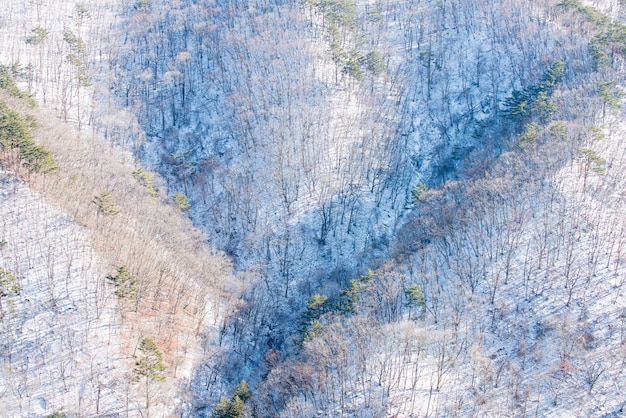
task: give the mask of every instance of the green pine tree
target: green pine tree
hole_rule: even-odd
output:
[[[0,317],[2,317],[2,299],[5,297],[9,297],[18,294],[21,289],[14,275],[8,271],[0,269]]]
[[[219,402],[214,409],[213,414],[212,412],[211,418],[229,418],[230,416],[230,412],[231,402],[226,399],[227,398],[222,397]]]
[[[162,354],[154,340],[148,337],[142,339],[139,347],[140,355],[138,360],[135,364],[135,372],[139,377],[143,377],[147,380],[151,380],[161,382],[165,381],[165,376],[164,372],[166,368],[163,362]]]
[[[157,197],[157,192],[154,187],[153,180],[153,175],[147,171],[142,167],[132,172],[133,177],[141,184],[151,197]]]
[[[110,192],[106,190],[102,190],[98,195],[94,196],[94,200],[92,201],[97,207],[98,212],[106,216],[114,216],[119,214],[120,210],[117,205],[113,197]]]
[[[177,207],[184,213],[188,213],[190,209],[191,206],[186,195],[181,192],[177,192],[174,197],[174,202]]]
[[[237,387],[233,395],[233,399],[238,398],[245,403],[251,396],[251,391],[249,386],[245,380],[242,380]]]
[[[140,354],[137,361],[136,360],[134,371],[137,375],[138,380],[144,379],[145,385],[145,391],[146,415],[149,416],[151,395],[150,390],[151,384],[155,382],[164,382],[166,378],[164,372],[166,368],[163,362],[163,358],[162,354],[154,340],[148,337],[144,337],[139,346],[139,350]]]
[[[211,418],[243,418],[245,410],[245,403],[251,396],[251,392],[249,386],[246,381],[241,381],[235,390],[230,401],[223,397],[221,399],[214,409]]]
[[[125,266],[117,267],[116,275],[110,275],[106,278],[110,280],[115,283],[116,289],[115,293],[118,297],[132,300],[136,299],[137,292],[139,287],[139,280],[130,273],[129,269]]]
[[[330,307],[328,302],[328,298],[326,295],[316,294],[309,298],[306,311],[303,313],[303,317],[306,322],[319,319],[325,312],[329,311]]]

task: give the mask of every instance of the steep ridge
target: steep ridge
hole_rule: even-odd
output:
[[[202,236],[158,191],[163,188],[156,176],[135,166],[130,155],[97,135],[86,135],[7,94],[0,92],[0,100],[31,123],[30,133],[35,143],[45,145],[51,152],[58,168],[49,174],[36,174],[18,160],[6,141],[6,109],[2,109],[2,163],[9,171],[2,172],[2,322],[2,371],[0,380],[3,411],[7,416],[32,416],[62,411],[70,415],[120,414],[125,416],[168,415],[185,411],[189,406],[189,387],[194,371],[204,356],[203,339],[216,331],[225,302],[234,291],[236,283],[230,275],[230,262],[223,256],[208,249]],[[139,365],[146,354],[141,343],[146,339],[155,343],[165,370],[156,376],[142,372]],[[122,267],[131,274],[122,277]]]

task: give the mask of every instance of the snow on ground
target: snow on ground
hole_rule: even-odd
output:
[[[512,90],[534,84],[556,58],[557,30],[523,2],[512,5],[486,1],[474,10],[446,9],[443,4],[414,4],[410,2],[388,2],[382,9],[380,49],[390,64],[383,95],[371,93],[367,84],[362,87],[331,60],[326,35],[323,30],[296,36],[287,31],[278,39],[269,27],[280,21],[275,12],[259,13],[252,19],[239,9],[233,9],[234,31],[220,27],[206,36],[222,46],[214,60],[187,74],[205,94],[189,107],[198,111],[176,126],[147,101],[140,106],[144,124],[157,133],[142,150],[163,174],[180,168],[180,156],[189,152],[199,174],[172,180],[173,188],[187,192],[192,202],[192,218],[207,230],[215,244],[238,257],[238,268],[252,270],[265,280],[269,298],[281,293],[301,306],[301,296],[344,281],[374,260],[386,257],[389,244],[403,218],[411,187],[425,175],[436,183],[452,176],[464,155],[476,145],[494,146],[486,152],[495,155],[505,147],[494,140],[485,145],[479,142]],[[142,57],[131,54],[120,70],[151,65],[165,69],[179,64],[173,59],[151,60],[150,45],[142,45]],[[288,47],[274,51],[276,41],[301,37],[317,40],[312,50]],[[314,78],[302,78],[318,86],[323,93],[300,88],[288,89],[291,75],[309,75],[313,67]],[[246,338],[270,333],[281,325],[261,323]],[[290,190],[292,202],[282,204],[283,187],[300,187],[298,194]],[[325,107],[308,120],[311,103],[317,100]],[[286,72],[279,62],[282,54],[296,62]],[[160,98],[175,110],[180,105],[163,94]],[[140,81],[127,73],[129,88]],[[284,122],[291,116],[303,126]],[[308,122],[312,136],[303,135]],[[154,89],[165,88],[163,82],[154,84]],[[186,46],[193,52],[192,36]],[[302,103],[290,102],[291,97],[302,99]],[[175,154],[179,162],[168,165]],[[367,170],[361,162],[373,163]],[[169,58],[177,56],[175,46]],[[328,220],[327,230],[319,226]],[[163,19],[163,28],[172,22]]]
[[[131,360],[121,338],[117,299],[102,273],[110,267],[98,256],[90,245],[88,232],[70,219],[47,204],[39,194],[28,189],[27,185],[5,172],[0,172],[0,237],[6,244],[0,251],[0,267],[14,275],[20,287],[19,295],[4,297],[0,333],[2,337],[0,384],[0,416],[39,416],[61,410],[69,414],[88,415],[124,414],[126,377]],[[127,413],[134,415],[136,406],[131,404]]]
[[[81,228],[51,209],[20,183],[5,177],[2,209],[6,245],[2,250],[3,269],[14,269],[24,290],[15,300],[15,313],[5,316],[2,330],[27,339],[11,339],[10,362],[6,360],[0,392],[23,414],[39,414],[70,405],[86,405],[87,410],[114,411],[123,404],[127,381],[119,364],[128,360],[128,351],[120,348],[118,320],[112,313],[116,303],[101,276],[107,269],[82,237]],[[442,411],[457,400],[459,410],[507,411],[500,406],[488,404],[491,396],[500,392],[496,378],[502,370],[514,370],[512,355],[518,351],[521,334],[535,356],[531,371],[545,370],[544,374],[516,372],[527,395],[518,397],[538,409],[552,409],[554,415],[567,414],[561,401],[592,374],[596,363],[602,372],[592,398],[567,399],[573,405],[597,402],[597,410],[588,404],[587,412],[609,411],[616,403],[601,397],[611,395],[611,385],[619,385],[620,372],[614,375],[606,365],[618,347],[616,316],[621,316],[624,299],[611,286],[620,288],[623,269],[617,248],[602,247],[608,267],[591,272],[587,284],[573,283],[574,293],[554,285],[540,286],[540,273],[556,280],[562,270],[564,256],[550,254],[551,265],[528,275],[535,284],[532,303],[518,304],[519,298],[529,298],[528,282],[513,278],[497,292],[512,295],[497,299],[492,318],[499,312],[501,324],[488,331],[480,324],[486,312],[470,307],[477,324],[465,324],[477,337],[466,367],[455,368],[444,358],[436,363],[447,334],[435,333],[425,340],[425,357],[413,371],[399,371],[407,362],[418,365],[419,351],[404,359],[388,359],[390,347],[380,347],[381,362],[391,361],[379,383],[390,388],[390,410],[401,416]],[[277,282],[305,280],[317,274],[326,279],[331,268],[356,267],[355,254],[364,254],[364,259],[385,255],[388,237],[393,235],[406,202],[392,203],[407,196],[406,190],[384,191],[374,198],[362,177],[356,178],[350,160],[356,148],[369,134],[359,122],[369,104],[356,98],[360,92],[344,73],[342,87],[332,90],[324,116],[329,118],[319,142],[309,150],[319,169],[311,178],[310,193],[303,193],[286,209],[278,198],[282,185],[268,162],[284,153],[280,146],[262,158],[248,160],[238,155],[222,169],[224,187],[216,186],[217,193],[208,193],[208,182],[189,192],[206,230],[215,230],[213,220],[202,216],[212,204],[235,203],[231,213],[217,213],[233,235],[244,234],[232,216],[242,217],[239,195],[250,194],[268,237],[243,237],[243,267],[253,268],[266,257],[272,261],[267,273]],[[513,88],[521,88],[546,68],[554,41],[534,42],[543,36],[536,19],[522,20],[527,31],[516,33],[515,44],[493,32],[490,17],[501,23],[509,21],[508,11],[495,5],[481,9],[483,14],[465,22],[467,33],[458,31],[449,14],[422,27],[420,9],[410,2],[398,2],[384,13],[394,17],[387,34],[395,47],[388,62],[415,67],[405,82],[408,115],[403,120],[402,133],[411,136],[407,146],[424,171],[440,169],[440,180],[446,177],[445,160],[473,145],[468,139],[479,121],[487,120]],[[77,88],[76,70],[67,59],[68,47],[63,39],[63,28],[69,28],[86,40],[89,67],[96,75],[109,58],[99,47],[109,38],[108,24],[115,21],[118,4],[98,0],[81,4],[92,14],[82,21],[77,6],[69,1],[49,4],[11,0],[0,13],[0,62],[36,66],[28,82],[39,100],[56,108],[60,114],[79,125],[92,117],[108,122],[110,137],[125,144],[131,131],[136,135],[135,118],[120,110],[106,116],[104,110],[113,110],[99,86]],[[554,342],[542,343],[541,332],[563,340],[583,333],[563,329],[566,315],[593,318],[594,338],[604,341],[609,348],[571,359]],[[600,211],[608,222],[626,211],[620,196],[622,183],[615,176],[610,209],[589,190],[605,180],[591,175],[581,198],[575,190],[562,190],[567,214],[581,201],[586,205],[577,221]],[[337,211],[338,193],[349,193],[355,201],[355,227],[340,221],[336,211],[324,246],[316,242],[324,206]],[[179,139],[186,136],[190,145],[197,145],[197,137],[217,125],[212,115],[197,115],[191,120],[201,128],[186,127],[171,138],[179,142],[162,146],[184,149]],[[597,244],[594,229],[571,230],[580,239],[572,266],[578,272],[588,269],[589,246]],[[331,85],[336,73],[328,57],[314,62],[318,78]],[[535,248],[534,237],[541,225],[527,223],[519,248]],[[26,40],[39,25],[51,32],[44,45],[26,44]],[[579,184],[580,162],[562,171],[563,184]],[[610,176],[614,158],[624,150],[600,149]],[[517,273],[525,269],[524,251],[517,250],[510,264]],[[242,190],[233,173],[258,176]],[[398,179],[401,188],[418,179],[420,171],[411,167],[409,178]],[[54,375],[64,390],[46,392],[43,387]],[[460,402],[468,378],[476,398]],[[486,276],[493,280],[504,269],[501,258]],[[425,29],[424,43],[414,43],[413,31]],[[394,18],[410,9],[416,14],[404,21]],[[474,386],[474,373],[492,376]],[[396,338],[408,324],[402,324],[389,332]],[[154,166],[163,165],[156,156],[161,150],[149,154]],[[27,227],[31,218],[42,219],[31,232]],[[436,392],[431,385],[443,377],[444,385]],[[327,54],[325,43],[320,42],[317,57]],[[449,371],[441,376],[437,367],[449,363]],[[59,346],[77,354],[65,359]],[[562,298],[570,294],[573,300],[565,309]],[[597,253],[592,260],[601,266],[605,259]],[[286,179],[301,174],[296,170],[282,175]],[[484,287],[482,298],[488,302],[490,289]],[[92,97],[104,98],[96,110]],[[16,208],[36,208],[32,215]],[[284,167],[292,169],[300,164],[289,161]],[[397,46],[410,39],[401,54]],[[526,47],[531,44],[541,45],[538,51]],[[209,139],[222,135],[218,128]],[[512,74],[506,68],[528,73]],[[284,232],[290,226],[291,240]]]
[[[475,292],[461,291],[459,306],[445,295],[441,311],[442,323],[453,324],[461,318],[457,333],[437,327],[422,329],[420,325],[410,327],[425,334],[420,386],[438,376],[438,343],[446,333],[449,340],[460,340],[459,357],[455,357],[455,345],[450,345],[444,361],[445,374],[441,390],[427,396],[418,394],[418,403],[413,402],[415,386],[398,385],[391,393],[391,411],[399,416],[424,416],[429,411],[436,414],[483,414],[500,416],[512,413],[521,415],[538,414],[551,417],[574,416],[620,416],[624,410],[623,385],[626,374],[624,361],[626,329],[625,247],[626,233],[623,167],[626,167],[626,148],[622,140],[626,132],[621,111],[606,118],[603,139],[591,140],[587,145],[597,151],[606,163],[606,171],[601,174],[592,170],[582,153],[564,167],[517,208],[523,215],[519,224],[505,223],[509,232],[520,231],[519,237],[491,262],[487,262]],[[477,240],[488,235],[477,229],[472,236]],[[398,374],[406,366],[397,353]],[[454,290],[456,279],[443,286]],[[488,253],[481,252],[477,257],[486,258]]]
[[[17,68],[19,86],[32,93],[34,98],[43,106],[55,110],[58,116],[82,129],[89,127],[106,133],[111,141],[125,145],[137,145],[133,142],[139,137],[136,119],[132,114],[116,106],[110,98],[107,84],[111,81],[110,62],[116,49],[115,33],[122,9],[122,1],[98,0],[88,0],[77,2],[58,0],[25,2],[20,0],[5,0],[0,11],[0,64]],[[40,40],[33,40],[37,34],[46,33]],[[74,47],[71,39],[78,40]]]

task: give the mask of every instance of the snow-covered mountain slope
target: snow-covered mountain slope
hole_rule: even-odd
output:
[[[2,337],[2,374],[0,372],[1,416],[41,416],[59,409],[71,414],[78,412],[104,415],[122,412],[126,393],[134,405],[136,398],[130,394],[130,382],[127,378],[132,355],[122,333],[117,299],[102,274],[110,268],[89,242],[88,231],[66,215],[47,204],[40,194],[29,189],[26,184],[3,172],[2,177],[2,200],[0,204],[0,218],[2,222],[2,269],[14,275],[20,288],[19,293],[3,299],[1,330]]]
[[[262,416],[383,416],[496,414],[602,414],[619,413],[620,343],[613,318],[621,308],[623,205],[618,175],[623,152],[616,137],[623,71],[623,28],[610,18],[621,18],[621,2],[564,1],[302,1],[141,0],[136,2],[28,3],[11,0],[1,14],[1,57],[21,83],[83,133],[62,134],[56,124],[45,125],[40,141],[50,147],[60,166],[59,176],[34,176],[30,182],[68,223],[90,235],[89,246],[108,269],[89,273],[104,278],[125,265],[141,280],[135,308],[110,296],[113,323],[128,331],[122,342],[154,335],[170,368],[162,399],[162,415],[176,409],[195,416],[209,415],[222,396],[226,404],[239,380],[248,378],[254,390],[247,411]],[[155,187],[172,197],[206,235],[196,232],[163,198],[155,198],[134,157],[161,174],[165,183]],[[200,243],[206,240],[232,256],[240,280],[230,278],[229,262],[221,253],[205,249]],[[95,207],[111,196],[116,205],[107,215]],[[135,406],[146,410],[152,385]],[[105,404],[113,407],[121,392],[110,391]],[[47,404],[74,399],[42,395]],[[126,345],[127,370],[132,375],[132,361]],[[72,289],[65,290],[67,300],[77,297]]]
[[[588,128],[578,131],[578,123],[567,124],[566,137],[551,136],[548,126],[543,126],[532,144],[520,139],[519,148],[475,172],[474,177],[448,183],[423,195],[413,220],[401,234],[396,259],[352,284],[335,303],[309,301],[308,317],[319,320],[311,323],[300,357],[277,363],[259,391],[260,410],[278,408],[267,416],[481,416],[623,416],[624,348],[626,300],[624,292],[626,228],[623,170],[625,166],[623,111],[612,111],[599,130]],[[600,159],[589,157],[592,148]],[[284,382],[299,382],[287,387]]]
[[[211,241],[234,257],[237,268],[261,288],[247,298],[272,301],[257,323],[234,315],[230,332],[237,341],[283,350],[306,298],[316,292],[336,292],[360,272],[386,258],[399,227],[405,220],[412,201],[411,190],[421,181],[433,186],[457,174],[472,149],[482,150],[481,158],[497,155],[507,148],[507,131],[516,126],[501,117],[505,100],[515,91],[537,83],[554,62],[587,48],[577,37],[569,38],[548,17],[554,6],[523,2],[427,2],[417,5],[405,2],[256,2],[180,2],[169,8],[154,0],[149,7],[128,7],[114,63],[114,87],[121,104],[133,109],[148,138],[139,153],[144,161],[168,179],[172,191],[180,191],[190,198],[192,219],[208,233]],[[263,352],[254,350],[253,359],[243,354],[244,362],[258,363]],[[240,346],[232,353],[248,353]]]
[[[29,90],[41,103],[56,108],[64,118],[83,122],[89,119],[89,111],[92,107],[93,88],[89,88],[87,80],[78,84],[78,75],[97,64],[92,46],[104,43],[108,27],[113,20],[118,2],[92,1],[78,3],[57,1],[53,2],[27,2],[6,0],[0,13],[0,32],[2,43],[0,55],[3,65],[14,66]],[[74,61],[67,57],[74,53]]]
[[[0,93],[0,100],[8,106],[2,109],[2,162],[9,170],[2,171],[1,232],[2,318],[1,322],[2,348],[0,383],[2,414],[8,416],[39,416],[63,411],[70,416],[78,415],[167,416],[183,413],[190,408],[189,386],[196,368],[205,354],[204,338],[212,335],[233,288],[229,260],[205,247],[203,236],[191,226],[179,210],[170,206],[158,192],[163,187],[152,173],[138,169],[130,155],[97,135],[83,133],[5,93]],[[46,175],[29,172],[6,140],[7,109],[37,124],[30,132],[36,143],[43,144],[52,152],[59,169]],[[155,342],[165,368],[164,381],[142,374],[137,365],[147,355],[141,349],[144,338]],[[119,269],[123,267],[135,278],[122,281]]]
[[[492,160],[477,159],[464,177],[420,194],[409,223],[398,233],[394,260],[345,288],[341,294],[312,297],[304,320],[311,321],[300,358],[279,362],[258,393],[264,409],[278,406],[274,413],[284,416],[620,416],[624,414],[623,382],[624,378],[624,260],[626,200],[624,194],[624,170],[623,51],[602,56],[607,27],[616,32],[624,29],[617,23],[603,23],[593,10],[578,8],[556,15],[553,21],[575,40],[581,25],[593,31],[591,48],[566,62],[563,85],[553,91],[551,98],[542,103],[532,102],[529,110],[510,115],[524,123],[518,134],[510,138],[511,149]],[[284,381],[299,381],[297,386],[280,386]],[[577,71],[584,71],[588,77],[576,78]]]

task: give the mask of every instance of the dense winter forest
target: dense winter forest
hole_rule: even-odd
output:
[[[321,417],[620,416],[626,413],[626,187],[625,96],[626,2],[622,0],[112,0],[5,0],[0,19],[0,415],[11,417]]]

